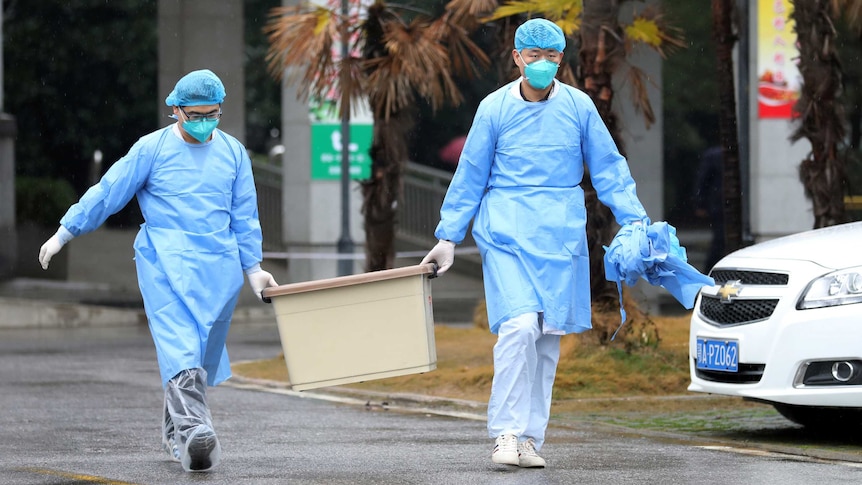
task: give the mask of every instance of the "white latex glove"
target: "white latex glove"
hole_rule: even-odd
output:
[[[53,235],[40,247],[39,260],[43,270],[47,270],[52,257],[58,253],[66,243],[74,237],[69,231],[62,226],[61,225],[57,232]]]
[[[247,274],[249,284],[257,298],[263,302],[263,298],[261,293],[266,287],[275,286],[279,286],[270,273],[263,270],[258,270]]]
[[[424,264],[435,261],[438,267],[437,272],[437,276],[440,276],[446,272],[452,265],[454,261],[454,256],[455,242],[440,239],[438,243],[423,259],[419,264]]]

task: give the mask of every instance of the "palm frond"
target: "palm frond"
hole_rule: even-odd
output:
[[[658,25],[654,22],[638,17],[630,24],[624,27],[625,34],[628,38],[637,42],[642,42],[653,47],[657,47],[661,45],[662,39],[659,33]]]
[[[636,112],[642,113],[644,118],[647,130],[656,121],[655,114],[652,108],[647,91],[647,76],[645,72],[634,66],[630,66],[628,73],[628,81],[630,84],[632,95],[632,101],[635,107]]]
[[[840,14],[842,11],[844,16],[847,19],[850,26],[855,32],[862,32],[862,0],[832,0],[831,7],[833,14]]]
[[[583,14],[583,3],[578,1],[579,5],[570,8],[566,14],[556,22],[558,24],[566,35],[572,36],[580,31]]]
[[[307,4],[275,8],[270,11],[270,19],[264,30],[269,40],[268,67],[273,76],[297,85],[299,97],[327,99],[339,102],[341,110],[350,110],[352,105],[367,96],[376,115],[382,118],[413,103],[415,96],[424,97],[435,110],[445,103],[459,104],[462,98],[454,75],[477,77],[490,62],[487,54],[471,40],[470,33],[477,25],[475,12],[488,12],[499,4],[494,0],[452,0],[441,17],[432,21],[424,16],[417,17],[408,25],[392,6],[379,1],[368,7],[366,20],[360,25],[355,16],[341,18],[336,9]],[[361,52],[361,58],[340,59],[340,53],[332,51],[340,41],[342,27],[347,29],[351,52]]]
[[[339,111],[350,114],[351,106],[361,101],[365,82],[360,59],[350,56],[346,59],[341,59],[341,53],[333,51],[342,37],[341,28],[346,27],[349,53],[355,51],[358,37],[355,19],[343,19],[336,10],[307,4],[297,6],[277,7],[270,10],[270,20],[263,29],[269,41],[269,49],[266,57],[271,75],[278,80],[284,79],[298,87],[297,97],[334,100],[339,104]]]
[[[514,0],[516,1],[511,1],[495,9],[493,13],[490,15],[481,19],[481,21],[486,23],[508,17],[525,14],[529,15],[535,12],[540,12],[538,4],[539,0]]]
[[[487,15],[499,6],[499,1],[495,0],[452,0],[446,4],[446,11],[451,13],[452,18],[451,21],[459,25],[471,26],[469,24],[476,21],[476,19],[483,17]]]
[[[367,91],[366,86],[366,78],[364,68],[364,60],[356,57],[351,56],[340,60],[336,66],[336,70],[341,74],[332,84],[330,88],[331,92],[325,97],[330,99],[338,97],[339,117],[345,115],[350,118],[353,111],[360,109],[364,109],[363,102]]]
[[[479,77],[483,69],[490,65],[490,60],[487,55],[470,37],[468,28],[454,21],[456,18],[454,14],[447,13],[429,25],[424,33],[431,41],[443,43],[447,49],[450,60],[448,69],[453,74],[461,74],[469,78]]]
[[[633,18],[632,23],[623,27],[627,44],[641,44],[647,46],[655,51],[664,59],[676,49],[685,47],[684,36],[680,30],[666,23],[665,19],[658,9],[647,7]]]
[[[505,18],[522,15],[531,17],[535,14],[554,22],[561,28],[566,35],[573,36],[580,30],[583,13],[583,0],[512,0],[497,8],[491,15],[481,18],[480,22],[486,23]]]
[[[372,59],[367,66],[369,94],[376,112],[382,116],[405,107],[413,101],[414,92],[428,101],[434,109],[439,108],[447,99],[457,104],[461,101],[461,95],[452,77],[447,49],[429,29],[429,25],[423,21],[415,21],[409,26],[392,23],[386,26],[384,40],[387,56]]]
[[[511,0],[499,7],[488,17],[481,21],[488,22],[511,16],[522,15],[532,16],[532,14],[540,14],[549,19],[553,19],[553,13],[558,11],[562,8],[558,4],[562,3],[569,4],[570,0]]]
[[[263,29],[268,38],[269,46],[266,58],[271,75],[280,80],[285,75],[285,71],[290,72],[288,82],[298,84],[300,94],[304,96],[322,94],[332,83],[332,78],[337,75],[331,50],[340,36],[338,29],[338,17],[333,11],[320,7],[304,6],[278,7],[270,10],[270,19]]]

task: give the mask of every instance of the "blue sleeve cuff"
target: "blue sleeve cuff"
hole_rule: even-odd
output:
[[[246,275],[250,275],[257,272],[262,271],[262,269],[259,263],[258,263],[253,266],[246,269],[245,270]]]
[[[74,238],[74,235],[68,230],[64,226],[60,225],[58,230],[56,234],[60,240],[64,245],[66,244]]]

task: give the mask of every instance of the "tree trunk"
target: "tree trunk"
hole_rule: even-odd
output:
[[[581,45],[578,55],[580,61],[578,76],[581,87],[592,99],[618,147],[624,155],[616,116],[612,110],[613,92],[612,76],[617,60],[624,55],[623,48],[619,41],[622,37],[619,27],[619,2],[615,0],[585,0],[584,5],[583,20],[580,33]],[[603,260],[604,252],[603,246],[609,245],[613,237],[614,219],[610,210],[600,202],[587,173],[581,185],[585,192],[585,200],[588,217],[586,229],[588,247],[590,256],[591,296],[593,303],[599,308],[615,308],[618,303],[617,289],[615,284],[605,279]]]
[[[373,114],[373,136],[370,150],[371,164],[371,177],[361,183],[363,199],[362,210],[365,232],[366,272],[393,268],[395,257],[395,229],[402,186],[403,165],[409,158],[407,141],[409,133],[415,122],[415,114],[412,108],[388,113],[381,107],[384,103],[378,95],[370,94],[369,101]],[[393,14],[387,10],[384,4],[374,4],[368,8],[368,17],[363,27],[366,40],[363,50],[363,58],[369,60],[390,55],[385,46],[384,24],[394,19]]]
[[[391,115],[388,119],[374,119],[373,139],[370,154],[372,162],[370,179],[362,182],[363,203],[362,211],[366,236],[366,264],[365,271],[374,271],[393,268],[395,259],[395,229],[397,220],[398,206],[402,190],[402,176],[404,163],[409,159],[407,143],[415,118],[409,109]]]
[[[712,0],[713,37],[716,45],[717,75],[719,94],[719,134],[723,151],[723,176],[725,252],[731,252],[742,247],[742,215],[739,149],[737,123],[734,76],[732,52],[736,38],[732,31],[731,18],[733,10],[733,0]]]
[[[830,0],[795,1],[793,15],[800,51],[799,69],[803,79],[802,92],[794,110],[799,113],[801,124],[791,137],[794,141],[804,137],[810,141],[812,150],[800,165],[799,172],[807,196],[812,200],[814,217],[814,229],[847,222],[843,198],[846,191],[845,159],[840,147],[845,133],[843,123],[843,110],[837,98],[842,86],[842,73],[835,47],[836,33],[830,18]]]

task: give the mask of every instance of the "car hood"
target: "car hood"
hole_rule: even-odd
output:
[[[857,249],[862,241],[862,222],[854,222],[795,234],[763,242],[737,251],[730,255],[734,257],[765,259],[785,259],[810,261],[828,268],[838,268],[862,265],[862,253]]]

